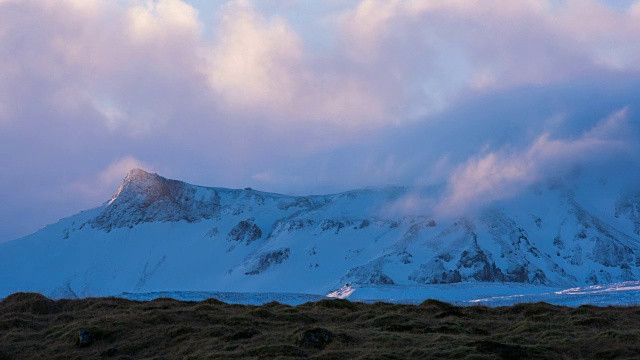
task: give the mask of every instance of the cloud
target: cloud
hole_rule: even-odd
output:
[[[89,199],[97,204],[105,201],[104,194],[118,188],[122,182],[124,177],[130,170],[138,168],[143,169],[149,172],[154,172],[155,170],[153,166],[132,156],[126,156],[111,163],[96,176],[86,180],[77,181],[70,184],[69,191],[71,193],[80,194],[84,197]]]
[[[293,30],[286,18],[278,16],[267,17],[257,12],[251,3],[245,0],[236,0],[225,4],[219,12],[217,25],[214,29],[215,41],[208,51],[209,67],[209,80],[215,96],[224,106],[225,113],[231,116],[260,114],[261,121],[273,121],[279,124],[292,122],[313,123],[319,122],[333,126],[350,127],[364,125],[378,125],[385,122],[389,112],[385,107],[389,94],[378,86],[372,86],[368,73],[355,71],[354,65],[344,61],[340,53],[324,54],[319,59],[304,44],[305,39]]]
[[[24,2],[9,0],[3,2],[2,51],[13,55],[1,60],[0,119],[15,119],[25,112],[20,99],[29,98],[64,116],[93,110],[107,130],[130,136],[152,136],[187,122],[202,122],[207,115],[230,124],[238,121],[267,123],[279,126],[298,123],[336,127],[352,132],[407,122],[445,109],[467,93],[530,84],[548,84],[599,69],[622,71],[639,68],[640,47],[635,40],[640,34],[637,5],[625,11],[610,8],[594,0],[555,2],[535,0],[505,4],[499,1],[393,1],[363,0],[351,9],[348,5],[323,18],[313,19],[307,27],[317,32],[310,34],[283,15],[263,14],[248,0],[231,0],[219,6],[209,27],[203,23],[211,14],[201,14],[185,1],[173,0],[109,2],[105,0]],[[318,37],[329,44],[320,52],[312,47]]]
[[[110,190],[120,185],[124,177],[123,174],[127,174],[131,169],[144,169],[149,172],[153,172],[155,171],[154,167],[132,156],[126,156],[109,164],[107,168],[100,173],[97,179],[97,186],[103,188]]]
[[[384,1],[380,0],[262,2],[243,0],[207,2],[172,0],[47,0],[37,1],[0,0],[0,98],[0,167],[5,175],[0,180],[0,228],[9,239],[109,198],[128,169],[142,159],[163,175],[201,184],[235,187],[251,186],[269,191],[303,194],[339,191],[371,185],[433,185],[457,177],[470,179],[497,168],[511,169],[495,180],[517,189],[524,171],[550,171],[552,152],[575,149],[577,138],[586,144],[595,122],[618,108],[639,103],[640,75],[640,6],[637,1],[627,8],[614,8],[595,0],[531,0],[512,2],[493,0]],[[532,169],[516,167],[515,159],[530,159]],[[597,162],[597,151],[575,157]],[[621,134],[596,137],[608,145]],[[631,106],[628,124],[635,120]]]
[[[157,42],[160,44],[166,44],[167,40],[171,41],[173,38],[177,40],[184,37],[189,38],[197,38],[201,30],[201,26],[196,9],[186,3],[179,0],[162,0],[155,2],[148,2],[141,4],[134,5],[126,11],[126,15],[128,26],[128,30],[133,41],[138,43]]]
[[[576,139],[554,139],[547,133],[540,135],[528,148],[521,150],[504,149],[499,151],[491,151],[471,159],[456,169],[450,177],[444,198],[434,208],[435,213],[442,215],[460,215],[499,200],[511,198],[531,185],[549,177],[560,177],[564,175],[577,164],[586,160],[592,162],[596,159],[605,160],[630,149],[625,135],[628,131],[627,115],[628,109],[624,108],[605,119]]]
[[[301,40],[282,18],[278,17],[267,19],[258,14],[248,1],[234,1],[226,4],[218,16],[217,41],[211,52],[210,84],[231,108],[242,108],[247,106],[265,108],[275,111],[283,107],[289,107],[294,96],[296,69],[303,61],[302,45]]]
[[[402,80],[399,85],[411,99],[408,105],[419,109],[418,101],[423,104],[423,114],[442,109],[463,93],[528,84],[548,84],[599,69],[614,70],[638,70],[640,50],[635,39],[640,33],[638,12],[632,8],[625,11],[615,9],[594,0],[549,1],[538,0],[507,2],[497,0],[433,1],[399,1],[363,0],[356,8],[341,15],[340,23],[350,59],[363,65],[395,71]]]
[[[1,4],[0,47],[3,53],[12,55],[0,60],[0,98],[7,99],[4,114],[5,122],[15,122],[22,118],[41,115],[35,112],[42,111],[52,117],[67,118],[79,115],[111,131],[119,130],[128,135],[152,133],[168,123],[170,114],[183,109],[190,100],[189,96],[206,87],[204,76],[198,77],[201,67],[198,63],[199,31],[200,24],[194,9],[179,0],[164,0],[134,4],[128,7],[104,0],[22,2],[9,0]],[[177,90],[183,96],[175,96]]]

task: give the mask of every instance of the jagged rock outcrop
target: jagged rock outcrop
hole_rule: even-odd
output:
[[[290,252],[290,248],[285,248],[263,253],[258,256],[253,262],[250,269],[245,272],[246,275],[257,275],[263,272],[273,265],[277,265],[282,263],[289,258]]]
[[[262,236],[262,231],[259,226],[258,226],[252,222],[254,220],[243,220],[238,223],[229,233],[227,237],[228,240],[233,241],[243,242],[248,245],[248,244],[261,238]]]

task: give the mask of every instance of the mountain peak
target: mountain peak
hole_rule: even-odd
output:
[[[124,179],[122,184],[113,196],[109,203],[110,204],[114,203],[116,200],[124,197],[128,199],[132,197],[141,196],[147,197],[151,200],[157,199],[166,193],[166,179],[155,173],[150,173],[144,170],[138,168],[134,168],[128,172]]]
[[[123,185],[134,184],[138,186],[147,186],[155,182],[167,180],[156,173],[150,173],[142,169],[134,168],[128,172],[123,181]]]
[[[145,178],[147,178],[153,175],[157,175],[158,174],[153,174],[139,168],[134,168],[129,171],[125,177],[124,182],[130,181],[134,181],[138,179]]]
[[[180,181],[167,179],[155,173],[150,173],[144,170],[136,168],[128,172],[122,184],[104,209],[93,221],[93,226],[109,231],[113,228],[130,227],[140,223],[158,221],[177,221],[184,220],[191,222],[218,216],[219,208],[219,197],[216,191],[212,189],[202,192],[200,198],[196,199],[197,187]]]

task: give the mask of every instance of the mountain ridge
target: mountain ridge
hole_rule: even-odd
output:
[[[436,218],[426,213],[409,215],[394,211],[398,202],[417,193],[415,188],[394,187],[358,190],[328,195],[292,196],[262,192],[248,188],[232,189],[197,186],[135,169],[130,171],[112,198],[101,206],[59,221],[29,236],[0,245],[0,297],[16,291],[37,291],[52,297],[76,297],[114,295],[125,292],[178,291],[266,291],[326,294],[348,283],[355,288],[395,285],[448,284],[465,282],[517,283],[564,287],[599,284],[640,279],[640,242],[633,230],[640,225],[634,217],[640,203],[638,196],[618,198],[609,217],[604,220],[583,206],[572,192],[555,184],[525,194],[515,199],[481,209],[476,215],[456,218]],[[434,191],[427,188],[425,197]]]

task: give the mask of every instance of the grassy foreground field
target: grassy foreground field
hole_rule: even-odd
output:
[[[229,305],[215,300],[188,302],[167,299],[139,302],[115,298],[54,301],[34,293],[17,293],[0,302],[0,360],[19,359],[215,359],[248,358],[390,359],[423,358],[496,359],[581,359],[640,358],[640,307],[591,307],[568,308],[541,303],[492,308],[478,306],[457,307],[430,299],[417,306],[382,303],[368,304],[337,300],[328,300],[296,306],[271,303],[260,306]]]

